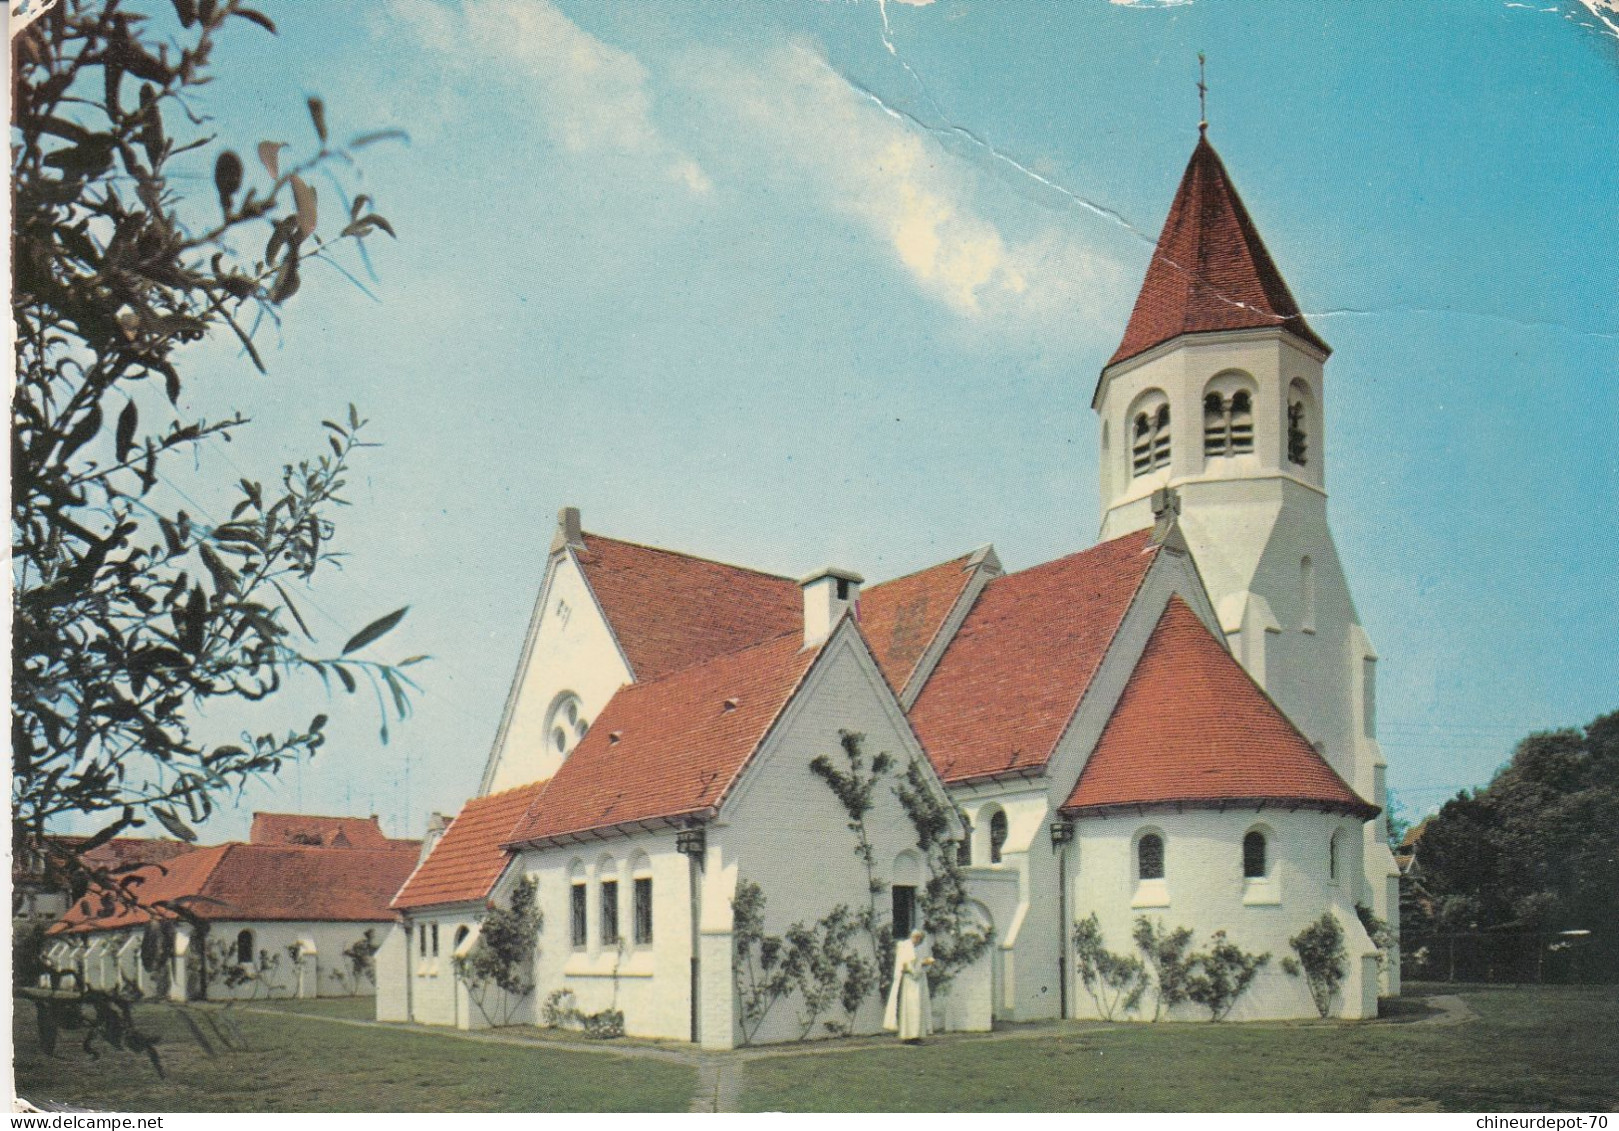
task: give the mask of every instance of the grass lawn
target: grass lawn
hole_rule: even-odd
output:
[[[1619,1107],[1619,987],[1432,987],[1403,998],[1394,1016],[1401,1021],[1426,1014],[1419,999],[1428,992],[1459,992],[1480,1018],[1463,1024],[1118,1025],[1058,1032],[1030,1039],[944,1042],[909,1048],[895,1045],[843,1055],[770,1058],[747,1064],[742,1101],[745,1110],[828,1111],[1238,1111],[1501,1110],[1612,1111]]]
[[[367,1021],[375,1019],[375,1000],[370,997],[335,997],[311,999],[275,999],[242,1003],[241,1005],[256,1009],[271,1009],[284,1012]]]
[[[695,1068],[663,1062],[479,1043],[405,1031],[333,1025],[313,1018],[232,1012],[238,1037],[232,1037],[220,1007],[139,1006],[136,1016],[144,1031],[157,1034],[167,1079],[158,1079],[146,1057],[99,1045],[100,1059],[93,1062],[80,1048],[81,1034],[62,1032],[54,1058],[40,1050],[31,1003],[15,1001],[14,1054],[17,1093],[35,1103],[110,1111],[685,1111],[696,1083]],[[353,1001],[275,1002],[277,1006],[338,1015],[356,1009]],[[187,1024],[188,1015],[209,1042],[205,1051]]]

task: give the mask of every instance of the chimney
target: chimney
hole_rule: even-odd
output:
[[[832,567],[828,567],[800,579],[804,602],[804,647],[816,646],[827,639],[846,610],[857,606],[859,591],[863,578],[854,572]]]
[[[559,509],[556,532],[551,545],[551,552],[555,553],[565,548],[584,549],[582,535],[580,508],[569,506]]]

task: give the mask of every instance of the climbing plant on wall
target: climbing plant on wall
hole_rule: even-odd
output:
[[[537,902],[537,881],[532,877],[525,877],[513,887],[508,908],[500,908],[491,903],[480,918],[480,936],[468,954],[453,956],[452,963],[456,976],[467,986],[470,999],[491,1026],[510,1025],[524,1000],[534,991],[533,971],[539,933],[543,920]]]

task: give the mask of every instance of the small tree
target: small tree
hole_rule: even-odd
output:
[[[1188,1000],[1188,983],[1196,957],[1187,953],[1194,933],[1190,929],[1182,927],[1171,931],[1160,921],[1155,924],[1140,915],[1135,922],[1133,940],[1152,972],[1155,997],[1153,1021],[1157,1021],[1168,1010]]]
[[[451,960],[457,976],[467,985],[470,996],[490,1025],[509,1025],[521,1003],[534,991],[533,969],[543,917],[537,906],[537,881],[526,875],[513,887],[509,908],[501,909],[491,904],[480,919],[480,936],[468,955],[457,955]]]
[[[1188,998],[1208,1008],[1213,1021],[1223,1020],[1230,1012],[1235,1003],[1250,986],[1260,970],[1269,962],[1270,954],[1250,954],[1229,941],[1224,930],[1214,932],[1209,951],[1193,956],[1194,972],[1187,977],[1186,985]]]
[[[1119,955],[1106,950],[1097,915],[1093,913],[1075,925],[1074,942],[1080,978],[1104,1019],[1110,1021],[1137,1010],[1148,987],[1146,969],[1141,959],[1134,955]]]
[[[1296,975],[1302,970],[1319,1015],[1324,1018],[1329,1015],[1333,999],[1347,974],[1347,956],[1342,929],[1332,912],[1324,912],[1321,917],[1290,939],[1290,945],[1297,956],[1297,963],[1290,959],[1283,959],[1283,971]]]

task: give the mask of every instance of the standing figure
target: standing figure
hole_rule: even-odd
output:
[[[916,1044],[931,1033],[931,1006],[927,970],[935,961],[927,952],[924,932],[919,929],[897,944],[893,980],[884,1018],[884,1029],[895,1031],[903,1042]]]

